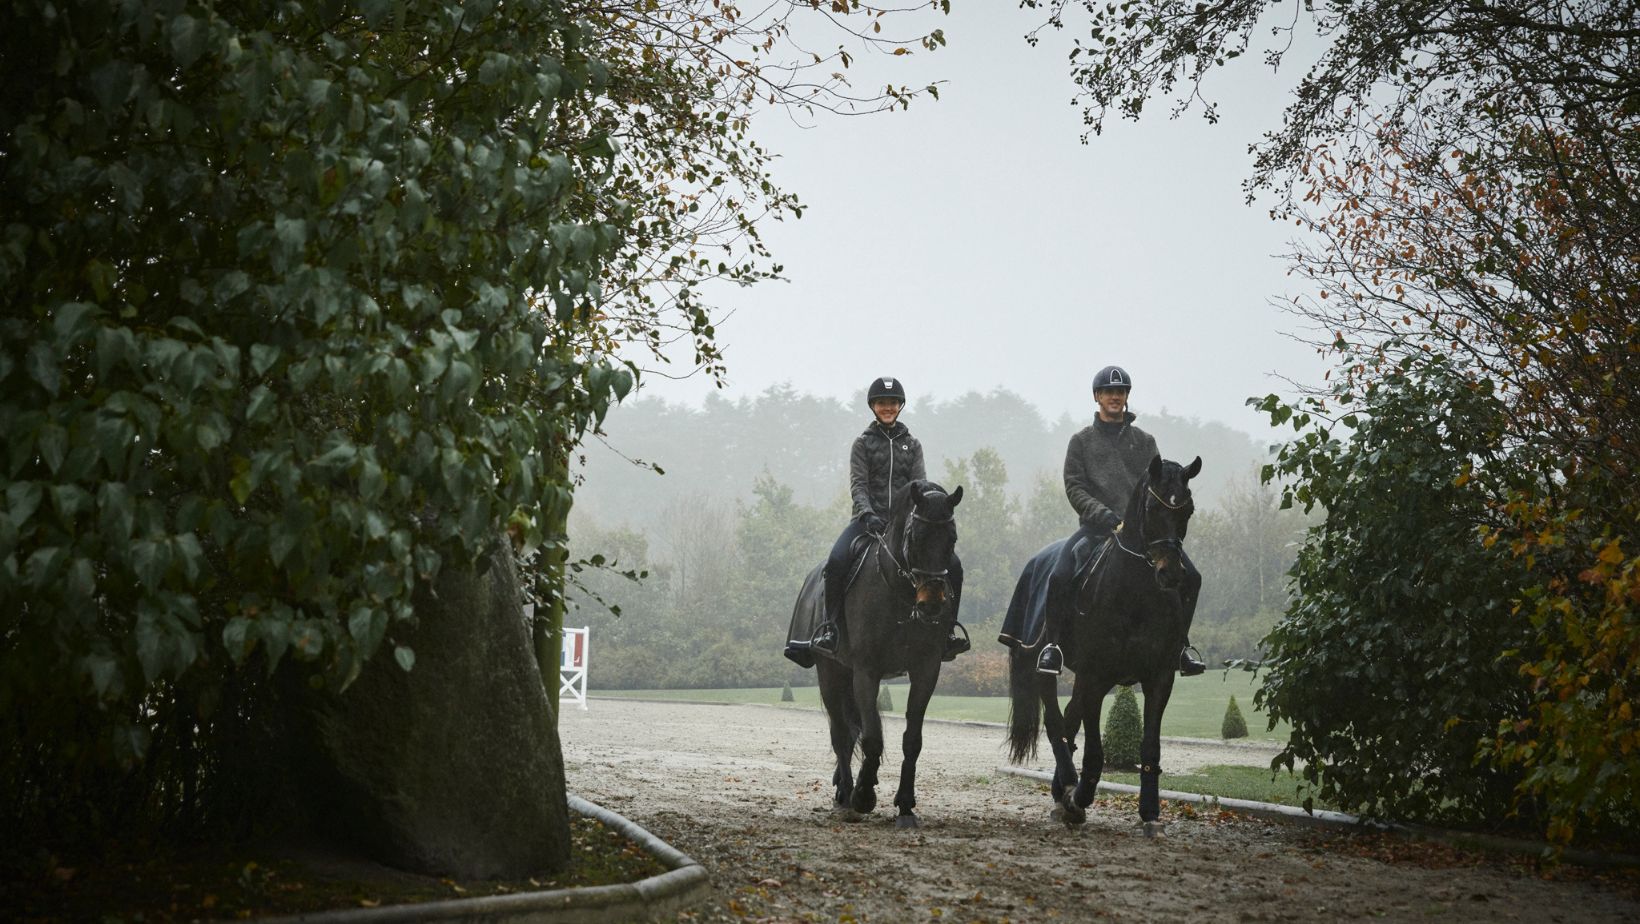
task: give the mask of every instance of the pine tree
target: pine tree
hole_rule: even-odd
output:
[[[890,690],[885,684],[880,689],[878,700],[878,707],[881,712],[892,712],[894,708],[893,702]]]
[[[788,679],[784,684],[781,692],[780,701],[784,703],[787,702],[795,702],[793,690]]]
[[[1131,687],[1123,686],[1118,689],[1110,711],[1103,738],[1104,768],[1111,770],[1133,771],[1139,767],[1142,725],[1136,697]]]
[[[1248,731],[1246,723],[1237,703],[1235,696],[1232,694],[1222,723],[1221,736],[1226,739],[1231,739],[1247,737]]]

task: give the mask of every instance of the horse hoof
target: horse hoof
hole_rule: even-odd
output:
[[[1050,814],[1052,820],[1062,823],[1068,827],[1074,827],[1086,823],[1086,812],[1067,801],[1063,801],[1056,805]]]
[[[919,819],[913,814],[903,814],[896,817],[895,826],[899,829],[914,829],[919,827]]]
[[[1166,825],[1158,821],[1145,821],[1143,825],[1144,836],[1148,839],[1152,839],[1166,836]]]

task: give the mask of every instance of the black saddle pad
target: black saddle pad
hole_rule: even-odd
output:
[[[998,639],[1001,643],[1012,647],[1036,649],[1043,643],[1046,626],[1049,578],[1070,540],[1068,538],[1051,543],[1033,556],[1027,563],[1015,587]],[[1083,537],[1069,550],[1074,559],[1073,583],[1079,584],[1093,566],[1100,543]]]
[[[797,597],[787,635],[787,641],[809,641],[824,618],[824,563],[811,570],[805,578]],[[857,538],[850,548],[847,585],[851,585],[860,573],[865,558],[875,545],[878,539],[867,534]]]

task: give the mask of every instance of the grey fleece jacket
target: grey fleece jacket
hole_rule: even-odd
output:
[[[922,446],[903,423],[897,421],[891,428],[885,428],[875,419],[853,443],[850,460],[850,490],[855,518],[871,514],[887,519],[892,498],[899,488],[913,480],[926,478]]]
[[[1159,454],[1153,437],[1133,424],[1136,415],[1127,411],[1122,422],[1110,423],[1098,420],[1074,435],[1068,444],[1063,475],[1068,499],[1084,525],[1112,528],[1120,521],[1132,492],[1153,458]]]

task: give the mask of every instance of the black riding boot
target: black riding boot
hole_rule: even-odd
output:
[[[840,586],[843,582],[834,577],[829,568],[824,575],[824,599],[825,607],[824,620],[818,627],[810,642],[810,649],[835,657],[840,643],[839,624],[841,620],[842,600],[845,587]]]
[[[1207,665],[1200,658],[1200,653],[1187,641],[1185,647],[1180,653],[1179,672],[1182,676],[1195,676],[1204,673]]]
[[[1058,676],[1063,670],[1063,654],[1058,645],[1053,643],[1046,643],[1037,657],[1037,672]]]
[[[971,649],[971,643],[965,627],[959,622],[953,624],[945,643],[941,661],[951,662],[959,655]]]

